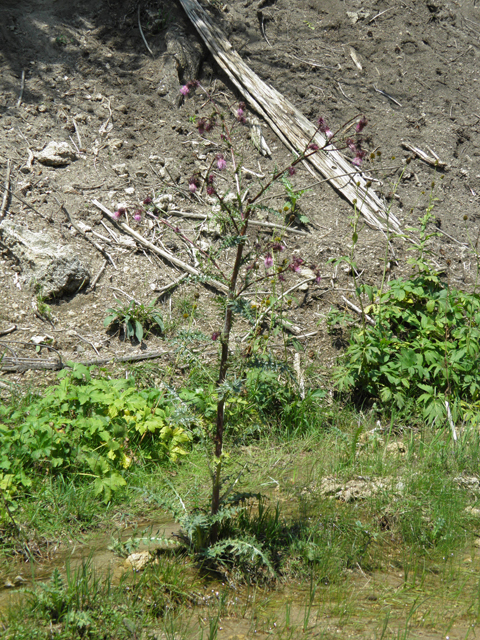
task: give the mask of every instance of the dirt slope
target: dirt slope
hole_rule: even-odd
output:
[[[64,204],[74,219],[92,228],[87,233],[111,254],[117,268],[108,263],[96,286],[51,302],[52,323],[43,321],[31,308],[34,295],[22,276],[21,268],[5,250],[0,260],[0,330],[16,325],[17,329],[1,339],[20,353],[33,336],[51,335],[63,359],[81,360],[169,348],[159,336],[149,336],[142,345],[133,345],[105,332],[103,324],[108,308],[131,297],[145,304],[158,296],[160,289],[183,274],[169,264],[124,240],[92,203],[94,197],[112,211],[125,204],[132,228],[193,266],[194,257],[185,243],[163,226],[144,216],[136,223],[131,215],[146,197],[164,195],[165,208],[207,214],[212,207],[189,194],[188,177],[208,167],[218,148],[199,133],[191,121],[206,101],[199,91],[182,100],[178,89],[195,74],[214,93],[226,112],[240,99],[206,51],[178,3],[152,0],[140,3],[141,24],[152,55],[147,50],[138,28],[138,2],[87,0],[81,3],[20,0],[16,3],[0,2],[0,173],[4,182],[8,159],[12,165],[11,187],[16,196],[10,198],[6,217],[33,230],[50,234],[58,244],[70,243],[89,267],[92,278],[100,271],[105,257],[71,227],[57,201]],[[479,225],[480,147],[479,64],[480,6],[470,0],[362,0],[271,0],[218,3],[202,2],[248,65],[313,121],[322,115],[334,130],[362,112],[368,119],[365,146],[369,152],[382,151],[381,162],[366,161],[363,168],[405,227],[415,224],[427,205],[432,181],[436,183],[435,225],[460,242],[477,239]],[[325,364],[332,361],[341,343],[326,332],[325,313],[353,288],[351,275],[328,261],[349,252],[352,209],[327,183],[313,186],[301,201],[302,213],[309,218],[308,236],[289,234],[285,237],[288,255],[297,255],[320,268],[323,280],[294,295],[287,316],[299,327],[306,353]],[[198,303],[196,326],[208,334],[219,328],[212,291],[198,284],[181,285],[158,305],[165,319],[181,325],[194,302]],[[445,236],[436,241],[437,265],[447,270],[452,285],[467,286],[476,275],[476,261],[467,250]],[[243,167],[264,175],[289,162],[290,154],[265,125],[262,130],[273,155],[269,158],[260,155],[242,130],[237,133]],[[383,268],[384,238],[378,231],[363,228],[356,257],[362,282],[378,284]],[[46,167],[36,160],[28,166],[29,150],[35,155],[52,140],[76,147],[78,159],[65,167]],[[406,167],[395,194],[391,192],[410,154],[401,143],[405,140],[447,164],[442,181],[438,170],[417,158]],[[184,234],[214,245],[220,239],[201,220],[171,217]],[[407,273],[405,241],[393,241],[397,263],[392,262],[389,276]],[[316,182],[303,167],[291,180],[297,188]],[[238,324],[237,337],[244,335],[248,325]],[[294,284],[301,276],[292,273],[286,286]],[[26,78],[19,106],[22,72]],[[116,235],[117,243],[104,224]]]

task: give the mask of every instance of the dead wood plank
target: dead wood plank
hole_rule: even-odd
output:
[[[247,102],[269,125],[286,146],[296,153],[302,153],[309,142],[313,140],[322,148],[328,142],[323,134],[316,132],[316,127],[290,102],[278,91],[260,79],[244,62],[223,33],[210,19],[207,13],[196,0],[180,0],[181,5],[214,57]],[[364,217],[369,226],[385,231],[389,229],[401,233],[400,221],[385,208],[384,204],[371,188],[367,188],[365,179],[361,173],[355,171],[347,160],[331,143],[322,151],[310,156],[308,160],[341,194],[351,202]]]

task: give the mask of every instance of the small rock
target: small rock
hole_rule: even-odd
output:
[[[126,163],[122,163],[120,164],[112,165],[113,170],[121,177],[124,177],[129,175],[129,174]]]
[[[77,156],[75,152],[69,144],[65,142],[59,142],[51,141],[36,157],[40,163],[49,166],[57,167],[66,166],[77,159]]]
[[[385,449],[385,455],[389,454],[396,455],[401,454],[405,454],[406,450],[405,445],[401,442],[396,442],[396,441],[388,444]]]
[[[59,245],[58,241],[44,231],[40,233],[34,233],[22,226],[5,219],[0,224],[0,235],[4,244],[16,258],[20,264],[26,280],[45,298],[60,297],[66,293],[75,293],[82,284],[88,283],[90,276],[89,272],[80,259],[68,245]]]
[[[65,185],[62,190],[66,194],[78,194],[79,192],[71,185]]]
[[[118,150],[122,147],[123,143],[121,140],[117,139],[113,139],[109,141],[108,146],[111,150]]]
[[[134,570],[135,571],[141,571],[153,558],[150,552],[146,551],[130,554],[126,559],[124,563],[125,566]]]
[[[4,588],[7,589],[11,589],[15,588],[15,586],[13,582],[9,579],[6,579],[4,583]]]
[[[135,192],[135,188],[133,187],[128,187],[124,189],[126,195],[133,195]]]
[[[27,581],[20,575],[17,575],[14,579],[14,585],[17,587],[24,585]]]
[[[41,335],[37,336],[32,336],[29,341],[36,345],[45,344],[53,345],[55,341],[54,337],[49,335]]]

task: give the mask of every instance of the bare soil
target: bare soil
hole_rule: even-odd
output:
[[[129,301],[129,296],[145,304],[158,297],[160,290],[183,273],[139,246],[129,246],[91,200],[96,199],[113,211],[123,204],[128,208],[130,225],[145,237],[164,246],[182,260],[194,266],[192,251],[177,235],[145,215],[136,223],[131,216],[147,196],[171,194],[170,209],[209,214],[212,205],[189,194],[188,179],[195,171],[205,171],[217,151],[215,135],[200,136],[191,119],[204,111],[205,98],[198,89],[182,100],[179,90],[193,72],[227,113],[242,100],[201,43],[178,2],[163,0],[146,0],[140,4],[141,26],[153,56],[147,50],[138,27],[138,2],[21,0],[15,3],[0,1],[0,176],[3,184],[9,159],[13,165],[6,216],[34,231],[49,233],[60,244],[71,244],[87,265],[93,279],[101,268],[105,257],[72,228],[57,202],[63,203],[74,220],[92,228],[87,233],[111,254],[117,268],[108,263],[95,288],[88,286],[72,296],[51,301],[52,322],[42,320],[31,308],[35,295],[22,276],[21,268],[5,250],[0,258],[0,332],[15,324],[16,330],[0,339],[20,353],[33,336],[51,335],[63,361],[139,354],[169,348],[161,336],[150,335],[138,346],[106,332],[103,323],[108,308]],[[480,153],[479,59],[480,4],[472,0],[282,0],[207,2],[202,3],[252,70],[282,93],[313,122],[322,115],[334,131],[361,113],[368,118],[365,143],[369,153],[381,151],[381,162],[367,160],[362,168],[406,228],[416,224],[429,202],[431,183],[435,182],[435,227],[450,235],[435,240],[436,262],[455,287],[468,287],[476,276],[477,261],[469,248],[457,243],[475,243],[479,233]],[[352,207],[326,182],[311,187],[301,200],[302,213],[309,218],[308,235],[286,234],[287,253],[319,266],[323,280],[295,293],[285,313],[299,329],[306,356],[324,365],[331,363],[342,346],[341,336],[328,333],[325,318],[331,306],[343,306],[342,295],[353,300],[351,272],[328,261],[350,252]],[[181,284],[157,304],[165,319],[178,328],[185,321],[183,314],[195,300],[198,306],[195,326],[208,334],[221,328],[213,290],[197,283]],[[243,167],[267,176],[277,167],[287,166],[293,156],[264,124],[262,129],[273,156],[262,157],[240,127],[236,134]],[[385,237],[377,230],[363,226],[356,254],[360,281],[379,285],[384,267]],[[37,154],[52,140],[76,147],[78,159],[66,167],[28,166],[29,150]],[[215,230],[194,219],[172,217],[171,221],[187,236],[218,245]],[[387,277],[406,274],[409,242],[393,240]],[[404,162],[411,153],[401,146],[404,140],[447,163],[444,172],[415,157],[406,168]],[[296,189],[319,182],[302,167],[292,179]],[[234,329],[238,343],[249,327],[243,320]],[[294,285],[303,276],[291,273],[285,286]],[[257,227],[252,236],[272,233]],[[255,190],[255,176],[244,182]],[[104,224],[120,239],[116,243]],[[270,214],[269,222],[284,222]],[[281,209],[284,200],[272,201]]]

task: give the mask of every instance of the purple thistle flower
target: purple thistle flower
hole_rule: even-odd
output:
[[[120,210],[119,212],[118,210],[113,213],[113,217],[116,217],[114,218],[119,219],[121,215]]]
[[[116,211],[114,212],[113,216],[117,219],[119,219],[123,214],[124,216],[126,212],[125,208],[121,207]]]
[[[213,120],[209,120],[205,122],[204,128],[206,132],[208,132],[212,130],[215,124]]]
[[[214,180],[214,176],[215,175],[211,174],[209,175],[207,180],[209,184],[213,184]]]
[[[213,185],[208,185],[206,190],[208,195],[210,196],[214,195],[215,191]]]
[[[216,157],[217,161],[217,168],[221,171],[225,169],[227,165],[226,166],[226,162],[222,154],[218,154]]]
[[[294,257],[291,264],[289,266],[290,270],[297,272],[301,271],[300,270],[301,265],[304,264],[304,260],[302,258],[298,257]]]
[[[180,88],[180,93],[184,96],[186,96],[189,92],[190,91],[188,85],[185,85]]]
[[[283,273],[281,273],[278,275],[278,279],[283,282],[287,281],[286,280],[286,279]]]
[[[144,199],[143,203],[144,205],[148,205],[152,203],[152,198],[148,197]]]
[[[353,139],[351,138],[347,138],[346,140],[346,144],[351,151],[355,153],[357,152],[357,145]]]
[[[296,172],[296,170],[294,166],[290,166],[288,169],[288,172],[290,176],[293,176]]]
[[[272,245],[272,250],[275,252],[279,252],[283,251],[285,247],[279,242],[277,242]]]
[[[273,258],[271,254],[269,253],[267,253],[264,260],[265,264],[265,268],[268,269],[272,267],[273,265]]]
[[[319,146],[315,143],[311,143],[310,145],[309,143],[308,149],[315,151],[319,150]]]
[[[191,193],[195,193],[197,191],[197,187],[195,183],[194,182],[190,182],[189,185],[189,190]]]
[[[238,108],[237,113],[237,118],[240,119],[244,117],[244,113],[245,113],[243,109],[242,108]]]
[[[361,119],[358,122],[355,128],[356,132],[359,133],[363,130],[368,123],[368,122],[365,116],[362,115]]]
[[[220,336],[221,335],[219,331],[216,331],[212,333],[211,337],[212,341],[216,341]]]
[[[324,133],[327,138],[329,139],[333,137],[333,134],[326,123],[325,119],[321,116],[318,120],[318,130],[323,133]]]
[[[133,215],[134,220],[139,221],[141,220],[143,211],[139,209],[135,211],[134,216]]]
[[[359,147],[357,147],[355,158],[351,162],[356,166],[360,166],[363,160],[366,155],[366,151],[363,150]]]

